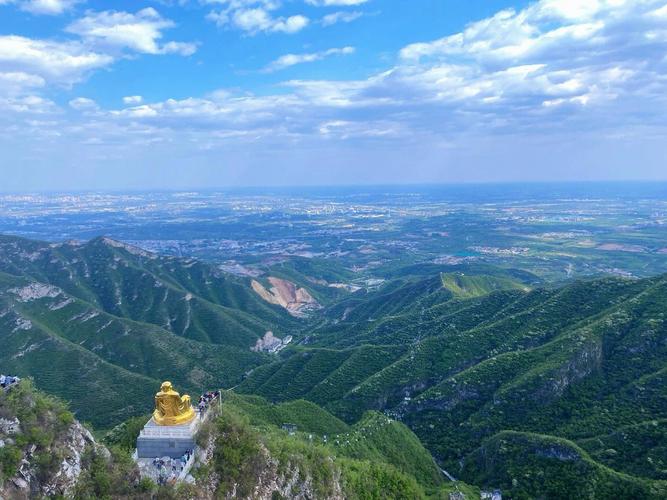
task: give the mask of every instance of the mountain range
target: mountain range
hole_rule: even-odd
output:
[[[104,237],[81,243],[52,244],[2,236],[0,246],[0,365],[5,371],[32,377],[39,388],[70,401],[77,417],[105,429],[151,409],[153,391],[166,377],[192,393],[214,387],[232,388],[245,397],[260,396],[276,404],[307,400],[312,408],[330,413],[339,433],[373,415],[384,415],[407,425],[447,474],[482,488],[500,488],[511,498],[606,498],[615,491],[619,498],[660,498],[667,493],[667,327],[667,276],[639,279],[605,278],[548,285],[529,272],[485,265],[409,266],[385,277],[384,285],[358,289],[329,287],[320,267],[281,263],[260,278],[231,276],[211,263],[156,255]],[[286,290],[319,305],[295,316],[267,286],[289,280]],[[251,350],[269,330],[278,337],[293,336],[294,341],[275,355]],[[345,279],[345,274],[333,269],[331,275]],[[262,294],[254,283],[265,283]]]
[[[162,379],[169,378],[188,390],[196,391],[238,383],[246,371],[265,362],[266,356],[248,349],[270,329],[279,334],[297,327],[297,322],[284,308],[266,303],[243,280],[224,273],[214,266],[195,261],[163,257],[102,237],[82,244],[75,243],[51,244],[2,236],[0,240],[0,329],[3,348],[0,352],[0,364],[8,372],[32,376],[43,390],[72,401],[78,417],[98,425],[110,425],[150,408],[153,390]]]

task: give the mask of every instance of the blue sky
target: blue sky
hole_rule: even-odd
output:
[[[145,0],[121,1],[65,0],[0,0],[0,190],[163,188],[183,189],[209,186],[650,179],[667,180],[665,118],[667,94],[667,0],[542,0],[530,3],[495,0]]]

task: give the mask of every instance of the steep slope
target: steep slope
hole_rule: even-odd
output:
[[[479,484],[491,484],[501,488],[504,496],[512,498],[532,498],[537,494],[542,498],[584,498],[655,499],[664,498],[667,493],[667,482],[654,482],[620,473],[603,466],[591,459],[589,455],[574,443],[565,439],[536,434],[505,431],[492,437],[466,459],[465,475]]]
[[[642,475],[649,478],[667,480],[667,426],[667,419],[653,419],[651,420],[616,428],[611,432],[597,436],[578,440],[577,444],[587,451],[593,459],[613,469],[632,475]]]
[[[213,266],[193,260],[158,256],[107,238],[98,238],[82,244],[75,243],[49,244],[0,235],[0,271],[16,276],[28,277],[36,281],[56,286],[71,295],[85,301],[110,314],[159,326],[179,336],[208,342],[247,347],[268,330],[279,332],[293,328],[298,324],[287,312],[262,300],[250,288],[249,281],[228,275]]]
[[[359,277],[340,263],[330,259],[308,258],[292,256],[273,265],[267,269],[267,274],[282,279],[290,281],[307,290],[310,295],[321,304],[327,305],[347,296],[349,290],[354,290],[354,282]]]
[[[517,289],[527,291],[531,288],[517,281],[504,277],[500,277],[484,275],[468,275],[464,273],[442,273],[441,277],[444,288],[450,291],[458,298],[467,298],[484,296],[495,291]]]
[[[49,497],[72,496],[82,473],[87,450],[98,446],[90,432],[79,423],[68,410],[66,405],[60,401],[34,390],[29,381],[23,381],[8,392],[0,389],[0,498],[20,499]]]
[[[249,350],[215,344],[209,344],[183,338],[150,324],[136,322],[111,315],[65,293],[56,287],[0,274],[0,326],[3,348],[0,352],[0,363],[5,369],[23,376],[33,376],[41,388],[71,401],[79,418],[100,425],[107,425],[136,413],[146,411],[151,399],[150,395],[161,379],[170,378],[187,390],[230,385],[238,382],[249,367],[257,366],[265,360],[262,356]]]
[[[233,491],[236,496],[259,498],[446,498],[449,492],[464,491],[469,499],[479,498],[479,491],[463,483],[446,481],[430,454],[407,427],[378,413],[368,413],[360,422],[350,427],[313,404],[302,401],[273,405],[260,398],[237,395],[229,392],[224,395],[221,417],[200,435],[200,441],[211,443],[212,461],[198,473],[197,485],[205,487],[206,497],[216,495],[220,497]],[[296,424],[296,432],[292,434],[278,428],[278,422]]]
[[[299,349],[294,354],[301,362],[288,358],[278,365],[268,366],[256,371],[240,388],[277,399],[294,396],[297,389],[324,383],[330,376],[355,382],[339,400],[340,411],[352,419],[358,418],[363,410],[387,408],[400,403],[405,396],[412,397],[458,372],[500,354],[542,344],[571,326],[612,306],[616,301],[629,299],[644,288],[647,282],[612,280],[574,284],[560,290],[539,289],[529,293],[518,291],[504,291],[468,300],[454,300],[433,283],[436,279],[412,285],[411,290],[421,287],[428,291],[417,296],[412,308],[405,307],[406,313],[375,320],[359,318],[342,328],[338,325],[323,327],[310,332],[308,347]],[[361,349],[368,355],[374,351],[383,354],[370,357],[376,360],[364,364],[360,374],[358,364],[344,364],[350,355]],[[307,392],[300,391],[297,397],[307,397]],[[290,366],[298,370],[298,378]],[[405,295],[401,286],[399,296]]]
[[[667,410],[667,395],[657,390],[663,380],[667,355],[667,328],[664,323],[663,312],[667,297],[667,279],[659,278],[636,283],[642,286],[630,297],[616,294],[614,305],[559,332],[557,336],[542,344],[495,356],[452,376],[421,394],[402,409],[414,426],[442,457],[458,460],[457,450],[464,451],[484,436],[503,429],[510,429],[555,434],[573,439],[590,437],[611,432],[619,427],[664,417]],[[442,434],[430,430],[429,425],[437,420],[443,430],[443,417],[457,427]]]
[[[262,299],[271,304],[277,305],[285,309],[292,315],[296,317],[302,317],[307,316],[309,312],[321,307],[319,303],[315,300],[305,288],[299,287],[290,281],[272,276],[267,278],[267,288],[257,280],[252,280],[251,284],[253,289]]]
[[[444,498],[451,491],[464,491],[469,499],[479,498],[478,490],[461,482],[445,482],[429,453],[405,426],[378,414],[369,414],[357,425],[350,427],[315,405],[304,401],[273,405],[258,397],[246,397],[224,392],[224,404],[211,410],[218,413],[204,425],[197,437],[204,453],[197,454],[192,483],[157,486],[149,480],[142,479],[129,454],[134,445],[140,425],[121,426],[112,432],[122,446],[103,447],[69,412],[66,404],[35,389],[27,379],[7,392],[0,389],[0,497],[5,498],[183,498],[204,500],[225,497],[262,499],[289,498],[301,499],[314,498]],[[298,430],[291,434],[279,428],[285,421],[298,425]]]
[[[301,324],[279,307],[267,304],[252,291],[249,282],[226,275],[212,266],[195,261],[160,257],[101,237],[84,244],[50,244],[0,236],[0,364],[18,375],[34,377],[40,387],[71,402],[78,417],[103,427],[147,411],[153,389],[164,378],[171,379],[186,391],[196,393],[207,387],[228,387],[239,383],[246,372],[270,360],[269,356],[249,350],[266,331],[289,332]]]
[[[667,306],[667,276],[641,280],[605,279],[571,284],[559,289],[511,290],[465,299],[452,299],[427,280],[410,308],[405,300],[394,315],[380,319],[356,317],[357,335],[352,324],[324,325],[309,333],[309,344],[285,353],[285,360],[259,368],[239,388],[279,399],[301,397],[320,402],[345,421],[356,422],[367,409],[383,410],[408,424],[449,472],[479,483],[476,465],[486,440],[505,430],[546,435],[548,439],[566,439],[587,450],[586,461],[596,463],[586,474],[592,485],[598,472],[612,466],[614,474],[627,474],[631,483],[641,482],[649,492],[662,488],[665,460],[666,438],[662,423],[667,416],[667,328],[664,311]],[[382,352],[374,364],[371,360],[360,367],[348,361],[361,352]],[[384,292],[388,295],[406,292],[400,288]]]

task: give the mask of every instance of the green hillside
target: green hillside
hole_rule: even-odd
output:
[[[571,282],[559,287],[541,287],[530,273],[487,266],[461,266],[427,275],[431,264],[406,268],[379,287],[339,295],[324,293],[326,279],[352,278],[339,269],[326,276],[322,261],[277,265],[271,273],[321,288],[327,307],[308,319],[297,319],[262,300],[245,281],[220,272],[213,266],[191,260],[158,257],[104,238],[81,244],[52,245],[13,238],[1,238],[0,251],[0,366],[8,372],[32,376],[40,388],[70,401],[77,417],[106,428],[150,410],[152,394],[162,379],[171,379],[181,390],[196,394],[204,389],[236,387],[225,403],[254,437],[258,430],[280,437],[282,423],[296,424],[303,443],[277,439],[273,453],[307,457],[324,456],[308,447],[312,438],[328,453],[347,458],[349,488],[376,488],[380,482],[364,483],[365,478],[394,478],[417,496],[428,495],[443,487],[441,475],[426,448],[451,475],[486,489],[501,487],[513,497],[568,498],[580,483],[584,498],[606,498],[611,484],[625,498],[660,498],[667,480],[667,318],[667,275],[639,280],[615,278]],[[254,353],[249,349],[268,329],[295,340],[278,354]]]
[[[237,496],[245,496],[268,480],[291,489],[290,483],[301,483],[298,490],[307,494],[311,490],[315,498],[342,497],[351,499],[374,498],[408,498],[412,499],[447,498],[450,492],[463,491],[468,499],[479,499],[479,490],[460,481],[453,482],[445,478],[431,455],[405,425],[376,412],[369,412],[356,424],[349,426],[313,403],[300,400],[275,405],[260,397],[240,395],[225,390],[222,395],[222,405],[214,408],[221,416],[204,426],[197,439],[204,446],[212,446],[213,460],[195,471],[196,483],[184,490],[192,494],[220,497],[234,489]],[[104,442],[126,444],[128,450],[133,448],[140,426],[132,420],[108,433]],[[284,423],[297,426],[291,433],[282,428]]]
[[[412,284],[409,289],[423,291],[413,296],[413,307],[401,314],[385,316],[380,319],[360,318],[347,325],[340,323],[322,326],[310,332],[308,346],[294,351],[293,356],[255,371],[239,388],[275,399],[300,397],[316,400],[318,391],[327,389],[327,408],[340,407],[339,413],[352,420],[359,418],[365,409],[380,409],[399,404],[405,396],[412,397],[441,382],[449,375],[504,352],[512,352],[527,345],[543,343],[551,339],[569,325],[587,317],[591,313],[608,307],[621,297],[630,297],[633,291],[642,289],[641,283],[617,280],[575,284],[560,290],[538,289],[532,292],[504,291],[465,300],[453,300],[429,279],[422,284]]]
[[[133,415],[145,413],[150,408],[153,392],[162,379],[170,379],[183,390],[195,394],[212,387],[229,387],[239,383],[246,372],[269,361],[271,357],[249,350],[268,329],[285,336],[302,326],[281,308],[267,304],[253,292],[248,283],[220,272],[213,266],[190,260],[161,257],[101,237],[84,244],[67,243],[55,245],[8,237],[0,237],[0,340],[4,348],[0,351],[0,364],[4,371],[33,377],[40,387],[71,402],[78,418],[102,426],[112,425]]]
[[[464,273],[442,273],[441,276],[443,287],[453,293],[455,297],[462,298],[467,298],[483,296],[498,290],[507,290],[516,289],[528,291],[529,287],[517,281],[508,278],[483,275],[467,275]]]
[[[633,475],[642,475],[654,479],[667,480],[667,429],[667,419],[656,419],[616,428],[612,432],[602,435],[578,440],[578,445],[587,451],[593,459],[613,469]]]
[[[479,490],[464,483],[445,481],[429,453],[407,427],[382,415],[369,413],[360,423],[350,427],[315,405],[304,401],[274,405],[261,398],[241,396],[223,391],[223,403],[213,408],[214,415],[200,430],[196,440],[208,451],[204,460],[200,455],[193,471],[194,481],[188,484],[158,486],[146,479],[142,479],[128,452],[134,447],[142,421],[134,419],[112,431],[115,439],[104,439],[110,450],[103,448],[69,411],[66,404],[37,390],[29,380],[24,380],[8,392],[0,391],[0,417],[10,422],[17,418],[20,425],[14,430],[0,429],[0,494],[5,498],[163,498],[186,499],[234,497],[255,497],[253,489],[266,490],[261,498],[290,498],[297,494],[310,498],[343,497],[353,499],[376,498],[445,499],[450,491],[463,491],[469,499],[479,498]],[[298,425],[297,433],[289,434],[279,426],[286,422]]]
[[[347,296],[348,292],[331,285],[340,284],[352,284],[356,277],[352,272],[341,266],[334,265],[329,261],[316,258],[290,257],[292,258],[271,266],[267,269],[267,273],[273,276],[287,280],[307,289],[320,304],[331,304]]]
[[[367,412],[362,419],[350,426],[315,404],[302,400],[273,404],[260,397],[240,395],[226,392],[223,406],[229,411],[233,411],[246,417],[252,426],[269,432],[285,423],[296,424],[299,438],[311,441],[311,438],[324,445],[323,437],[326,436],[326,446],[331,449],[331,453],[354,459],[380,463],[387,463],[418,480],[420,484],[430,487],[442,485],[444,480],[431,455],[423,446],[419,440],[405,425],[376,412]]]
[[[232,405],[247,416],[254,426],[263,427],[280,426],[287,423],[296,425],[301,432],[315,433],[321,436],[339,434],[348,432],[350,428],[347,424],[315,404],[305,400],[297,400],[276,404],[271,404],[262,397],[238,395],[229,391],[225,396],[225,404]]]
[[[375,412],[367,413],[362,420],[350,427],[315,405],[302,401],[274,405],[261,398],[226,393],[222,407],[222,416],[213,432],[220,432],[225,439],[218,439],[213,470],[217,470],[222,477],[221,485],[224,489],[232,482],[239,484],[242,490],[250,490],[255,484],[249,464],[256,460],[263,446],[279,464],[278,469],[298,469],[300,477],[311,478],[317,498],[326,498],[340,488],[345,498],[446,498],[449,492],[458,490],[466,492],[470,499],[479,498],[479,490],[460,482],[450,482],[442,475],[429,452],[423,447],[416,436],[404,425]],[[297,432],[293,436],[278,428],[278,422],[297,424]],[[232,462],[240,467],[230,469]],[[239,442],[243,446],[239,457]]]
[[[299,397],[318,402],[347,422],[357,422],[367,410],[383,410],[407,423],[449,472],[480,485],[480,477],[466,459],[495,434],[509,430],[569,440],[587,451],[587,458],[599,468],[630,477],[630,483],[641,483],[651,492],[664,480],[666,437],[662,423],[667,416],[667,371],[667,330],[664,313],[667,302],[667,276],[641,280],[605,279],[570,284],[559,289],[505,290],[470,298],[449,298],[429,280],[410,285],[410,290],[422,290],[414,295],[412,309],[404,302],[394,315],[355,318],[354,324],[324,324],[311,331],[308,345],[291,351],[284,360],[259,368],[238,388],[277,400]],[[363,352],[368,362],[350,362]],[[384,293],[404,295],[403,286]]]
[[[0,449],[0,494],[3,494],[4,483],[18,473],[22,461],[27,454],[31,446],[35,445],[34,453],[37,457],[36,477],[45,477],[57,469],[66,452],[62,445],[66,441],[74,420],[66,405],[57,399],[36,391],[28,380],[17,385],[8,393],[0,389],[0,418],[10,422],[17,418],[20,424],[14,433],[0,431],[3,445]]]
[[[145,412],[151,403],[151,395],[162,379],[170,379],[185,390],[198,392],[207,387],[229,386],[238,383],[246,370],[265,361],[265,356],[238,347],[206,343],[181,337],[156,326],[113,316],[69,295],[54,287],[50,288],[0,273],[0,307],[5,311],[0,318],[0,328],[4,348],[0,353],[0,362],[4,370],[24,376],[32,376],[42,388],[72,402],[79,418],[101,425],[111,424],[136,413]],[[21,294],[30,294],[32,290],[36,294],[22,299]]]
[[[110,314],[158,326],[180,336],[206,342],[247,347],[271,328],[278,334],[293,328],[299,323],[281,308],[268,304],[253,292],[247,281],[225,274],[213,266],[193,260],[163,257],[105,238],[98,238],[82,244],[68,243],[53,245],[0,235],[0,271],[58,287],[68,294],[78,298]]]
[[[506,431],[495,435],[466,458],[465,475],[478,484],[490,484],[501,488],[504,495],[514,499],[531,499],[538,493],[541,498],[592,498],[655,499],[664,498],[667,493],[667,482],[654,482],[627,475],[606,467],[592,460],[588,454],[574,443],[565,439],[535,434]]]

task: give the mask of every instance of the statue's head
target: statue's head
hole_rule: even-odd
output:
[[[164,392],[169,392],[173,390],[172,383],[168,381],[164,381],[161,385],[161,391]]]

